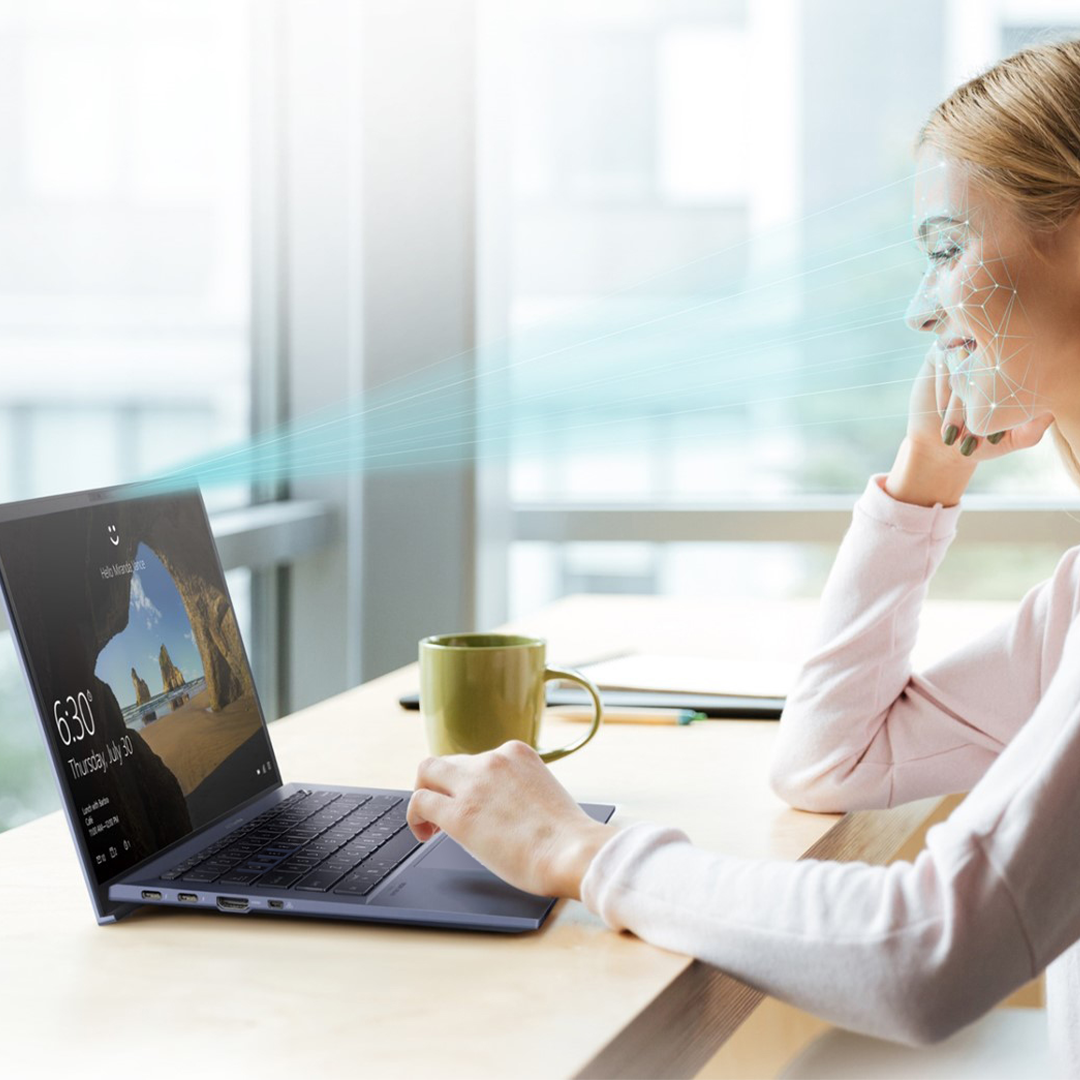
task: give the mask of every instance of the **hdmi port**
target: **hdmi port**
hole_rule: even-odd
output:
[[[246,911],[249,907],[249,901],[244,898],[240,898],[217,896],[217,906],[220,910],[239,911]]]

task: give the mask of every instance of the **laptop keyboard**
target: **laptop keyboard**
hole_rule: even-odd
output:
[[[399,796],[300,790],[227,836],[161,874],[161,879],[185,883],[269,887],[279,890],[365,896],[420,845],[406,825],[406,802]]]

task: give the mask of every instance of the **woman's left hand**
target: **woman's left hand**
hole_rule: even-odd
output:
[[[455,755],[427,758],[419,765],[414,792],[408,807],[407,820],[415,836],[424,842],[440,830],[445,832],[494,873],[517,888],[538,895],[580,898],[580,884],[595,854],[617,830],[588,817],[553,776],[536,751],[521,741],[510,741],[492,751],[476,755]]]

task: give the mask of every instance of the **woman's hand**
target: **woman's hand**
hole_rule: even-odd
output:
[[[536,895],[580,898],[580,884],[594,855],[617,830],[590,819],[552,775],[535,750],[521,741],[511,741],[492,751],[476,755],[456,755],[428,758],[419,765],[414,792],[408,807],[407,820],[415,836],[423,842],[441,830],[465,847],[477,860],[513,886]]]
[[[962,466],[965,459],[972,464],[1033,446],[1038,443],[1053,420],[1048,413],[1003,432],[992,433],[987,437],[973,435],[966,426],[963,399],[953,391],[948,367],[940,346],[936,342],[929,350],[917,377],[911,395],[907,436],[911,443],[921,450]]]
[[[957,504],[979,462],[1033,446],[1038,443],[1053,420],[1051,415],[1043,415],[1006,431],[983,437],[972,434],[965,425],[963,399],[953,392],[949,379],[949,371],[939,346],[935,344],[929,351],[917,376],[911,393],[907,434],[885,484],[885,490],[899,501],[925,506]]]

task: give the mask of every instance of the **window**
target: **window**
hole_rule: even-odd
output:
[[[248,11],[246,3],[202,0],[168,3],[40,0],[34,3],[0,3],[0,257],[0,502],[117,483],[160,472],[212,449],[245,438],[251,427]],[[55,792],[10,637],[0,633],[0,830],[56,806]],[[240,569],[229,576],[242,628],[250,621],[250,574]],[[209,487],[205,495],[212,511],[248,501],[248,487]]]
[[[516,616],[567,591],[700,592],[811,595],[821,587],[833,547],[793,542],[700,546],[675,530],[651,543],[628,543],[631,515],[700,506],[749,514],[759,505],[796,507],[823,498],[839,514],[872,473],[887,469],[904,432],[911,381],[928,346],[902,320],[924,262],[911,240],[912,143],[933,105],[962,78],[1028,40],[1077,22],[1069,4],[951,3],[915,12],[903,5],[832,5],[754,0],[739,5],[653,2],[630,5],[532,3],[482,6],[488,42],[481,54],[481,212],[500,243],[481,247],[483,336],[508,335],[494,367],[505,365],[509,388],[499,406],[480,411],[481,439],[500,454],[514,520],[507,609]],[[1074,502],[1076,497],[1047,437],[1043,446],[979,471],[971,492],[990,498]],[[997,595],[1018,595],[1053,566],[1059,547],[1034,542],[1021,558],[998,564]],[[970,573],[941,578],[952,596],[982,596],[987,560],[971,558]],[[604,509],[626,513],[601,541],[588,542]],[[557,521],[563,533],[544,543],[538,535]]]

